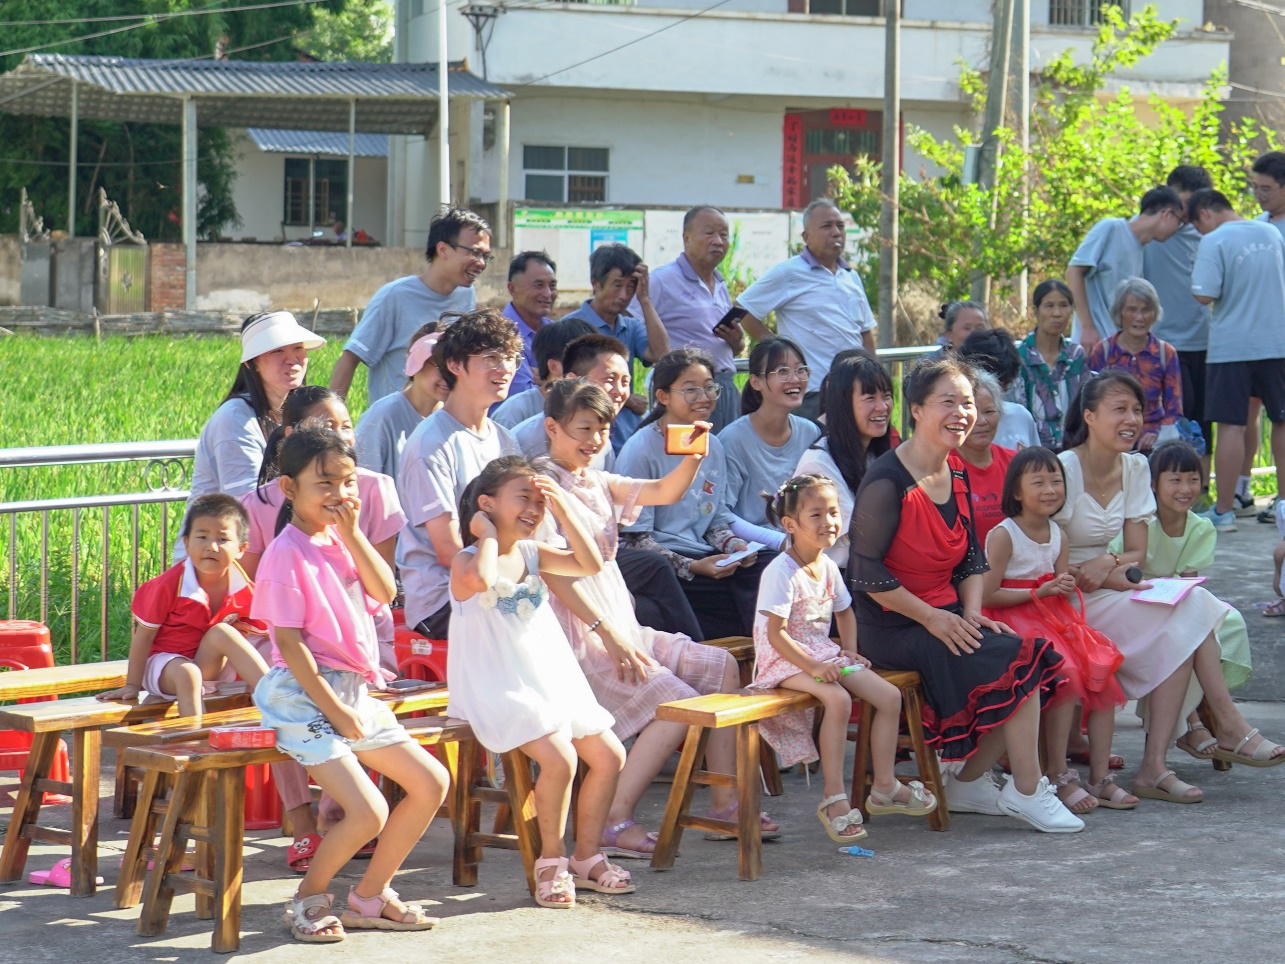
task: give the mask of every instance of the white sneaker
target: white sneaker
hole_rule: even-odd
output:
[[[1047,777],[1042,777],[1034,793],[1028,796],[1018,792],[1014,781],[1010,779],[998,796],[998,804],[1003,813],[1026,822],[1039,831],[1050,833],[1074,833],[1084,830],[1084,821],[1067,809],[1058,797]]]
[[[1000,791],[991,772],[987,772],[974,781],[965,782],[958,779],[957,775],[949,773],[944,776],[943,789],[948,811],[956,813],[974,813],[999,816],[1005,814],[1000,805]]]

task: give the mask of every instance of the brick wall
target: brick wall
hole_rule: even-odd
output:
[[[154,312],[186,308],[186,280],[185,275],[186,261],[184,244],[178,243],[151,243],[149,247],[150,257],[148,275],[147,308]]]

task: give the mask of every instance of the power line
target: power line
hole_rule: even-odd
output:
[[[113,15],[96,17],[38,20],[12,21],[0,21],[0,27],[43,26],[66,26],[132,20],[155,20],[204,15],[219,12],[225,13],[318,2],[318,0],[290,0],[287,2],[252,5],[230,8],[220,8],[208,7],[194,10]]]

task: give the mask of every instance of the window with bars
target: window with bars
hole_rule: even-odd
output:
[[[607,176],[609,169],[609,148],[600,148],[525,145],[523,149],[523,162],[526,200],[561,203],[601,203],[607,200]]]
[[[309,158],[286,158],[285,162],[284,223],[291,226],[328,225],[337,217],[342,219],[347,201],[347,161]],[[311,212],[308,201],[310,179],[314,186]]]
[[[1049,0],[1049,24],[1054,25],[1081,26],[1096,26],[1103,22],[1105,9],[1109,6],[1119,6],[1126,18],[1130,16],[1130,0]]]

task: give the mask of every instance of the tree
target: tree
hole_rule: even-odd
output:
[[[129,11],[149,16],[141,20],[85,22],[123,14],[121,0],[47,0],[35,6],[27,0],[0,0],[0,20],[21,23],[6,28],[0,70],[8,71],[21,62],[24,48],[43,47],[42,52],[149,58],[212,58],[218,48],[231,58],[249,60],[294,60],[318,23],[324,28],[324,52],[345,49],[352,55],[373,49],[374,24],[386,8],[385,0],[316,0],[258,10],[223,12],[218,6],[244,6],[256,0],[129,0]],[[178,126],[84,121],[79,124],[76,229],[81,236],[96,231],[95,194],[102,185],[133,225],[152,241],[181,239],[181,134]],[[25,187],[46,224],[59,229],[67,225],[69,128],[67,119],[0,114],[0,232],[17,230],[19,190]],[[239,221],[231,195],[236,163],[231,140],[224,130],[202,128],[198,142],[198,235],[209,238]],[[345,26],[353,28],[353,42],[345,44]],[[172,13],[198,11],[198,15],[174,17]]]
[[[393,55],[393,7],[385,0],[364,0],[364,2],[350,2],[340,11],[323,9],[314,16],[313,25],[298,45],[319,59],[329,61],[391,62]]]
[[[1127,88],[1108,99],[1101,94],[1106,77],[1145,58],[1173,34],[1177,22],[1160,21],[1151,5],[1126,21],[1117,7],[1108,7],[1087,64],[1076,65],[1069,50],[1046,65],[1032,94],[1031,148],[1025,155],[1010,129],[999,130],[1003,152],[993,193],[963,182],[965,147],[980,143],[980,134],[957,126],[954,140],[938,140],[923,130],[911,129],[906,141],[946,173],[933,178],[901,176],[900,274],[903,282],[921,282],[936,289],[942,299],[966,297],[973,271],[993,276],[996,300],[1010,300],[1023,267],[1035,278],[1062,277],[1073,252],[1090,227],[1103,217],[1135,214],[1138,198],[1180,164],[1199,164],[1208,169],[1216,186],[1248,210],[1253,206],[1245,191],[1248,168],[1263,142],[1275,149],[1275,135],[1247,118],[1223,126],[1220,90],[1227,80],[1222,69],[1209,78],[1196,105],[1188,113],[1153,95],[1146,102],[1154,119],[1144,122]],[[863,278],[874,301],[878,280],[880,179],[878,162],[859,157],[851,174],[839,167],[830,172],[836,196],[863,230]],[[964,67],[959,84],[979,114],[984,85],[977,71]],[[988,227],[992,209],[999,210],[995,229]]]

